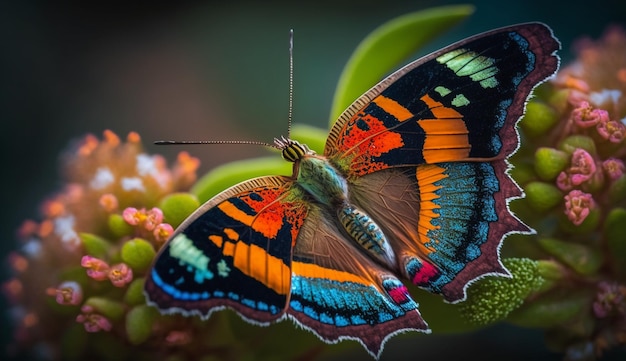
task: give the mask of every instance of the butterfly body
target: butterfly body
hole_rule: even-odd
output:
[[[146,281],[146,298],[163,312],[209,317],[212,312],[228,307],[250,322],[263,325],[289,317],[330,344],[346,338],[357,340],[376,358],[388,337],[404,331],[430,332],[402,279],[454,302],[463,301],[469,283],[486,275],[509,275],[500,261],[499,248],[506,234],[531,231],[508,210],[508,201],[523,194],[508,174],[508,157],[518,148],[519,140],[515,126],[532,89],[556,71],[558,42],[544,24],[530,23],[494,30],[452,45],[412,63],[390,75],[354,102],[340,117],[331,130],[322,156],[295,141],[283,138],[275,142],[286,160],[294,163],[292,176],[262,176],[233,186],[208,201],[183,222],[160,251]]]
[[[335,219],[347,238],[359,245],[371,255],[391,268],[395,268],[395,256],[382,230],[373,219],[355,205],[350,202],[348,181],[326,158],[318,156],[311,151],[308,151],[295,160],[294,173],[295,186],[299,187],[318,204],[323,208],[330,219]],[[288,145],[299,149],[302,145],[292,140]]]

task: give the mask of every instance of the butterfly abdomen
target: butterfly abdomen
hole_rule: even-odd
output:
[[[346,203],[337,211],[338,220],[352,240],[353,240],[361,246],[370,254],[392,268],[395,263],[395,256],[384,234],[379,226],[366,213],[352,205]]]

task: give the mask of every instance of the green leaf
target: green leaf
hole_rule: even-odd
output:
[[[538,241],[544,250],[577,272],[582,275],[591,275],[596,273],[599,269],[603,262],[603,258],[601,252],[594,248],[581,244],[574,243],[551,238],[540,238]]]
[[[516,325],[524,327],[539,328],[547,328],[561,325],[582,312],[588,312],[588,308],[590,304],[591,296],[587,291],[572,291],[567,293],[563,292],[552,292],[540,295],[514,311],[508,316],[507,320]]]
[[[344,68],[335,92],[330,118],[331,125],[346,108],[362,94],[378,82],[387,74],[429,41],[438,36],[473,13],[474,7],[470,5],[458,5],[432,8],[400,16],[378,27],[360,43]]]
[[[263,157],[231,162],[217,167],[210,171],[198,180],[190,191],[197,196],[201,203],[205,202],[222,191],[234,185],[249,179],[265,175],[290,175],[292,165],[278,156],[272,157]]]

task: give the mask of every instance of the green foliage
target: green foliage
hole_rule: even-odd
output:
[[[336,89],[330,116],[331,125],[348,106],[366,91],[381,80],[387,74],[399,66],[405,59],[413,54],[429,41],[438,36],[472,14],[474,10],[473,6],[467,5],[459,5],[432,8],[408,14],[394,19],[380,26],[368,35],[358,46],[344,68]]]

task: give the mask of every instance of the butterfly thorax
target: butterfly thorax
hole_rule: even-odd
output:
[[[313,154],[305,154],[296,163],[294,168],[296,184],[306,191],[318,204],[330,214],[336,213],[336,224],[368,254],[378,261],[391,268],[395,268],[395,255],[381,228],[366,212],[350,202],[348,181],[326,158]]]

